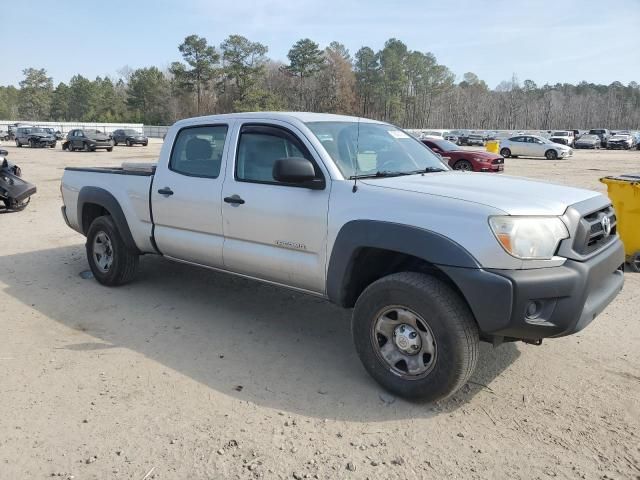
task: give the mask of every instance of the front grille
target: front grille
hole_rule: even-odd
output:
[[[587,255],[599,249],[614,240],[616,235],[617,218],[612,207],[608,207],[598,210],[582,217],[579,223],[573,247],[574,251],[582,255]],[[611,227],[610,233],[607,235],[604,229],[602,222],[604,217],[608,217]]]

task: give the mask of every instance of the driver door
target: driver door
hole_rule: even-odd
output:
[[[330,182],[326,181],[329,177],[320,160],[313,155],[314,149],[301,132],[288,124],[273,121],[268,124],[248,121],[239,126],[233,143],[237,144],[232,168],[228,168],[223,188],[224,247],[223,252],[225,268],[230,271],[318,293],[324,293],[325,284],[327,224]],[[314,164],[317,178],[324,178],[327,184],[320,190],[280,183],[274,179],[272,173],[275,161],[286,157],[305,157]]]

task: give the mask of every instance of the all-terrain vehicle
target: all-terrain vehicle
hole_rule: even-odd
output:
[[[6,158],[8,154],[7,150],[0,149],[0,201],[4,206],[6,210],[11,210],[16,211],[23,210],[29,203],[31,196],[36,193],[36,186],[22,179],[20,167],[9,162]]]

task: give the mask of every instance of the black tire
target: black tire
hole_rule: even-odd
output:
[[[401,272],[384,277],[369,285],[356,301],[352,321],[352,334],[357,352],[365,368],[374,379],[387,390],[401,397],[434,401],[445,398],[453,394],[467,382],[476,367],[479,353],[479,333],[474,318],[465,301],[447,284],[433,276],[412,272]],[[403,360],[396,363],[395,368],[381,357],[380,335],[374,332],[375,326],[387,308],[399,309],[413,312],[429,320],[423,320],[432,336],[434,353],[427,361],[432,362],[430,369],[417,376],[398,374],[397,369]]]
[[[15,140],[16,146],[17,148],[21,148],[22,146],[22,145],[17,139]]]
[[[640,251],[637,251],[630,256],[627,262],[633,272],[640,273]]]
[[[102,284],[108,286],[116,286],[124,284],[130,281],[134,278],[137,268],[139,256],[128,249],[124,243],[120,234],[111,216],[107,215],[96,218],[91,224],[87,233],[86,250],[88,263],[93,274],[97,281]],[[112,258],[112,262],[106,270],[98,265],[96,258],[94,254],[96,236],[102,233],[106,234],[110,242],[110,250]]]
[[[127,145],[128,147],[132,147],[132,145],[133,145],[131,141],[127,140]]]
[[[35,148],[37,147],[36,143],[34,139],[30,139],[29,142],[30,149],[31,148]]]
[[[556,150],[552,149],[550,149],[545,152],[545,157],[549,160],[556,160],[558,157]]]
[[[472,163],[467,160],[459,160],[453,165],[454,170],[467,171],[474,171]]]
[[[511,153],[510,149],[505,147],[500,150],[500,155],[504,157],[504,158],[508,158],[511,157]]]
[[[91,150],[88,143],[87,142],[83,142],[83,146],[82,150],[86,152],[90,151]]]
[[[142,144],[144,145],[142,146],[147,147],[148,146],[148,142],[146,142]]]
[[[110,147],[106,149],[108,151],[106,152],[111,152],[113,151],[113,147]]]
[[[118,141],[114,139],[114,146],[118,146]]]

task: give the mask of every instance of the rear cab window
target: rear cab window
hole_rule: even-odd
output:
[[[169,169],[173,171],[184,175],[211,178],[217,178],[220,174],[225,143],[227,138],[228,125],[212,125],[210,126],[203,126],[185,127],[178,132],[172,150],[169,163]]]

